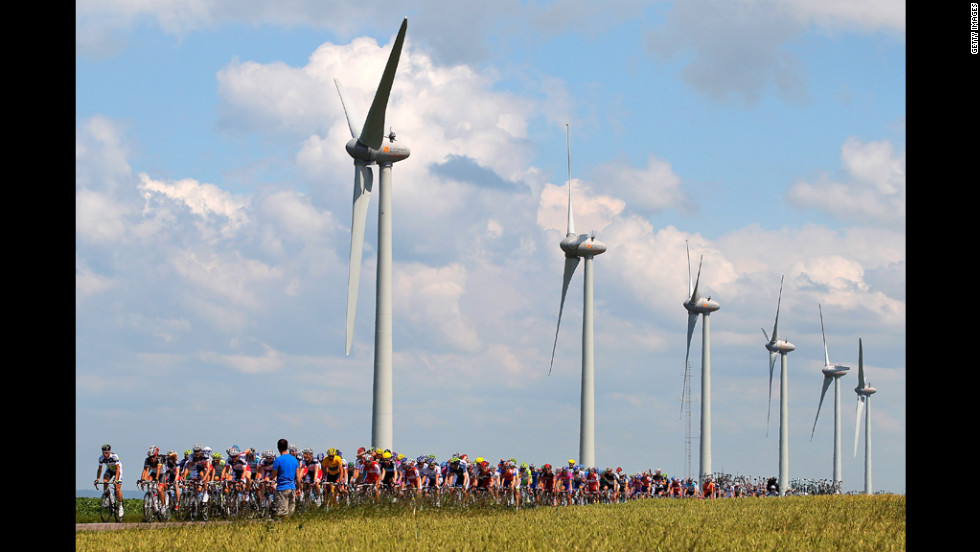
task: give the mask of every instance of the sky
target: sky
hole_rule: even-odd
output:
[[[779,365],[770,388],[765,332],[771,334],[782,276],[779,334],[797,347],[788,357],[789,477],[829,480],[833,473],[833,389],[827,392],[814,430],[825,358],[818,308],[823,312],[829,360],[853,367],[840,383],[844,490],[864,490],[864,436],[854,457],[858,340],[863,340],[865,376],[878,391],[871,399],[874,491],[906,492],[906,20],[904,2],[877,0],[504,1],[484,4],[433,1],[366,3],[302,0],[280,3],[203,0],[130,2],[77,0],[76,4],[75,373],[76,487],[90,488],[102,443],[110,443],[124,465],[124,490],[133,490],[148,446],[182,451],[193,446],[273,448],[280,436],[319,452],[336,446],[349,458],[359,446],[370,446],[377,198],[369,209],[353,348],[344,354],[353,168],[344,146],[351,135],[332,79],[339,78],[358,113],[366,114],[402,18],[409,24],[384,123],[412,153],[393,167],[393,449],[409,456],[455,454],[561,465],[578,454],[582,300],[582,269],[569,286],[553,370],[548,374],[560,300],[570,167],[576,231],[595,234],[609,249],[595,260],[595,445],[597,465],[697,476],[699,458],[701,322],[691,343],[690,462],[682,404],[689,276],[703,256],[700,291],[722,305],[711,317],[712,471],[768,477],[779,474]]]

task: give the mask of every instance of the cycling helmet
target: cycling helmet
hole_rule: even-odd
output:
[[[522,462],[520,466],[523,470],[524,469],[528,468],[528,464],[524,462]]]
[[[390,452],[385,452],[382,454],[382,458],[387,459],[391,459],[392,457],[392,456]]]
[[[188,449],[184,451],[184,454],[185,458],[190,456],[192,454],[192,450],[190,449]]]
[[[267,449],[262,452],[261,456],[264,458],[273,458],[276,456],[275,455],[274,451],[270,449]]]
[[[313,453],[314,452],[312,448],[307,447],[307,448],[302,449],[302,453],[305,455],[312,455]]]
[[[102,445],[102,452],[111,451],[111,445],[107,443]]]
[[[170,448],[167,452],[167,456],[169,457],[171,456],[176,457],[177,454],[175,450],[171,449]]]
[[[202,446],[199,444],[195,444],[192,449],[194,453],[201,452],[202,450]]]
[[[330,457],[338,455],[337,449],[333,448],[329,448],[326,453],[327,456]]]
[[[543,466],[543,469],[547,470],[551,470],[552,468],[551,464],[547,463]]]
[[[159,453],[159,449],[156,445],[152,445],[148,448],[147,455],[148,457],[152,457],[157,455]]]
[[[240,453],[240,451],[237,446],[234,446],[227,450],[229,457],[233,458],[237,457]]]
[[[216,452],[212,454],[212,457],[213,459],[219,461],[222,459],[222,455],[220,453]]]

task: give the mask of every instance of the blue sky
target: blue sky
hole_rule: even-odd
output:
[[[826,397],[814,437],[809,437],[819,397],[823,356],[818,305],[822,305],[831,361],[857,367],[857,338],[863,338],[866,375],[879,391],[872,397],[874,489],[905,492],[906,354],[905,151],[905,6],[899,2],[708,1],[672,2],[507,2],[462,8],[443,2],[386,2],[383,8],[343,2],[291,2],[288,7],[216,0],[183,2],[76,2],[76,483],[90,485],[103,441],[120,451],[131,486],[149,444],[183,451],[198,442],[222,451],[232,444],[270,449],[280,436],[320,451],[332,446],[347,452],[370,444],[376,198],[369,213],[353,352],[343,354],[352,168],[344,147],[349,134],[332,78],[339,78],[365,115],[398,26],[408,16],[408,31],[386,118],[413,155],[394,167],[394,448],[409,455],[515,457],[531,462],[561,462],[578,454],[581,277],[571,283],[553,373],[547,375],[560,295],[567,181],[565,123],[569,123],[576,230],[596,233],[610,249],[596,260],[596,453],[599,464],[685,475],[684,420],[678,416],[686,348],[687,241],[694,261],[704,254],[701,289],[722,305],[712,317],[713,470],[766,476],[778,473],[778,381],[773,384],[773,418],[767,436],[768,358],[760,326],[771,332],[780,276],[785,274],[779,332],[798,347],[789,357],[790,477],[832,477],[832,396]],[[842,379],[844,487],[863,488],[863,449],[853,458],[856,373]],[[692,468],[697,471],[698,402],[694,402]],[[691,354],[695,375],[700,371],[700,323]]]

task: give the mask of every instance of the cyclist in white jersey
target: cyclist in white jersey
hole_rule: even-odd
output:
[[[121,519],[123,515],[123,500],[121,488],[122,469],[121,462],[117,454],[113,453],[109,444],[102,445],[102,453],[98,459],[98,468],[95,483],[97,489],[101,480],[107,482],[111,479],[114,479],[114,486],[118,507],[118,515]],[[105,473],[103,477],[103,467],[105,467]]]

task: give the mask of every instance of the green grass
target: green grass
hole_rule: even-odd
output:
[[[420,510],[360,508],[310,514],[283,522],[175,525],[145,524],[155,527],[116,531],[76,531],[76,550],[148,551],[165,549],[248,550],[290,551],[311,549],[374,550],[378,549],[475,551],[490,550],[562,551],[649,550],[730,550],[775,551],[906,550],[906,502],[904,494],[870,496],[826,496],[708,500],[672,499],[643,500],[626,504],[544,508],[516,511],[500,509],[468,510]],[[126,502],[127,520],[133,515],[138,521],[139,513]]]

